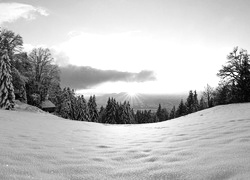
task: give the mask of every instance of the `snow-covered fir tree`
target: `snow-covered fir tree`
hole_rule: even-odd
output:
[[[120,123],[125,124],[130,124],[134,122],[134,120],[131,107],[130,106],[129,102],[127,102],[125,101],[122,105],[121,103],[118,109],[120,110],[119,117],[117,117],[121,119],[120,122]]]
[[[6,50],[4,50],[2,54],[0,51],[0,108],[9,109],[15,108],[14,107],[14,102],[15,98],[13,85],[12,82],[11,69],[10,60],[8,56],[8,54]]]
[[[84,121],[90,121],[89,113],[88,112],[88,108],[86,102],[86,101],[83,95],[79,96],[77,98],[77,111],[78,113],[77,120]]]
[[[103,123],[116,124],[116,113],[117,105],[116,100],[112,98],[111,100],[109,97],[105,110],[105,115],[103,121]]]
[[[96,101],[95,94],[94,96],[90,96],[89,100],[87,106],[88,104],[88,112],[89,110],[88,114],[89,112],[90,121],[94,122],[98,122],[98,115],[99,117],[98,113]]]

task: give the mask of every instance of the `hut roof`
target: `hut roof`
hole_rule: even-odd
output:
[[[50,100],[46,100],[42,102],[41,107],[44,108],[54,108],[55,106]]]

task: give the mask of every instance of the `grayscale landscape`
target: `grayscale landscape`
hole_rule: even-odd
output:
[[[248,51],[250,47],[250,0],[63,0],[0,0],[0,180],[217,180],[250,180],[250,55]]]

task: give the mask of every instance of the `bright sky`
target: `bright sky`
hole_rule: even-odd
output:
[[[250,1],[246,0],[133,0],[47,0],[40,1],[36,0],[0,0],[0,26],[5,27],[19,34],[23,37],[26,49],[42,45],[51,48],[58,64],[64,66],[70,64],[78,66],[88,66],[100,70],[113,70],[125,72],[138,73],[144,70],[153,72],[155,79],[141,82],[133,82],[124,80],[118,81],[106,81],[79,91],[85,93],[111,93],[115,92],[146,93],[182,93],[191,90],[203,90],[207,83],[215,87],[220,79],[215,75],[226,61],[226,56],[236,46],[250,50],[250,26],[249,22],[250,14]]]

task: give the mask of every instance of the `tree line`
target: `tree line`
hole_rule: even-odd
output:
[[[191,113],[218,105],[233,103],[250,102],[250,64],[249,55],[246,50],[235,47],[232,52],[228,54],[226,65],[222,66],[217,75],[222,79],[216,88],[207,85],[201,95],[200,100],[196,91],[190,90],[186,101],[181,100],[179,105],[170,109],[163,108],[160,103],[156,112],[149,110],[140,110],[134,111],[131,107],[128,101],[122,102],[118,102],[113,98],[109,98],[105,107],[97,108],[96,98],[93,94],[87,101],[82,94],[79,97],[71,87],[61,88],[60,83],[60,69],[55,63],[49,48],[35,48],[29,53],[23,51],[23,40],[21,36],[9,30],[0,28],[0,108],[7,109],[14,109],[15,99],[35,106],[40,107],[46,96],[49,95],[49,100],[56,105],[55,114],[64,118],[82,121],[86,121],[103,123],[118,124],[150,123],[163,121],[186,115]]]

